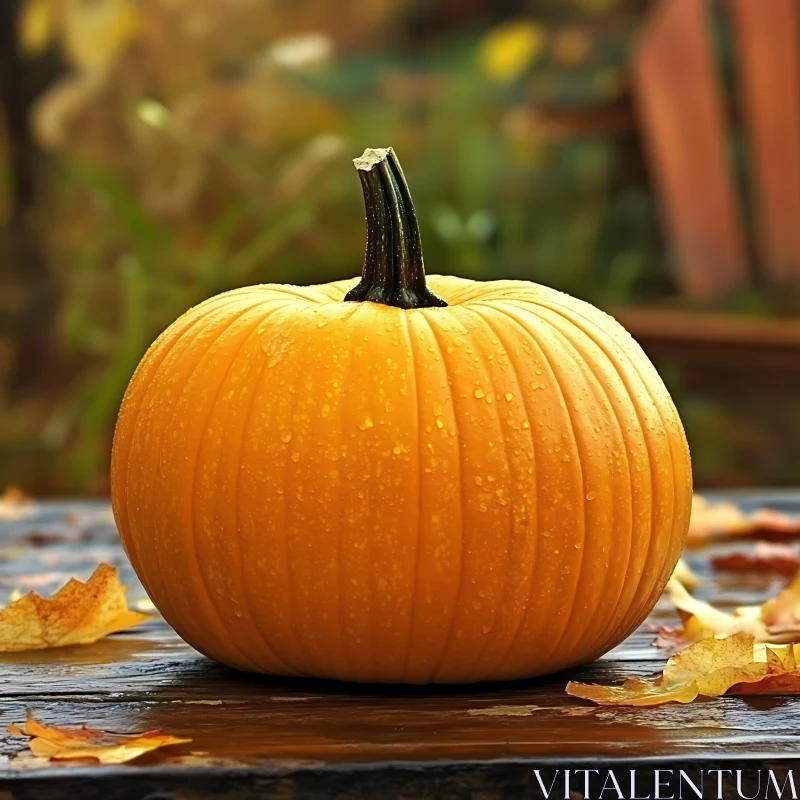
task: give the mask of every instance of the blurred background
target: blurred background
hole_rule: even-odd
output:
[[[800,76],[798,72],[799,0],[728,0],[43,0],[4,0],[0,12],[0,485],[15,484],[31,494],[101,494],[107,491],[110,440],[121,395],[141,355],[158,333],[192,304],[232,287],[259,282],[321,283],[359,273],[365,244],[361,190],[350,160],[368,146],[395,146],[419,211],[428,270],[487,280],[508,277],[534,280],[570,292],[618,315],[650,353],[672,391],[690,436],[697,486],[800,484],[800,292]]]

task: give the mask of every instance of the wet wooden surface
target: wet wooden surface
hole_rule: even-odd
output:
[[[363,686],[244,675],[209,661],[184,644],[160,618],[89,646],[0,656],[0,797],[105,797],[191,798],[223,793],[228,797],[474,797],[541,796],[533,781],[533,768],[563,763],[573,768],[593,762],[635,765],[731,761],[761,765],[800,761],[800,697],[722,698],[650,709],[608,709],[566,696],[566,680],[613,682],[660,671],[664,658],[652,645],[651,624],[678,620],[663,600],[645,625],[619,647],[595,663],[539,680],[445,688]],[[6,602],[14,590],[49,593],[74,575],[85,580],[101,560],[119,567],[134,607],[147,601],[118,543],[109,507],[104,504],[34,504],[0,520],[0,602]],[[87,763],[43,763],[26,755],[24,741],[5,734],[6,724],[23,720],[28,709],[47,724],[88,726],[118,732],[139,732],[156,728],[193,742],[148,755],[132,764],[113,767]],[[768,574],[745,575],[710,571],[711,554],[753,547],[753,541],[717,545],[687,554],[690,564],[706,578],[695,594],[725,607],[759,603],[777,591],[787,578]],[[768,495],[747,492],[738,497],[747,506],[767,505],[800,514],[800,492]]]

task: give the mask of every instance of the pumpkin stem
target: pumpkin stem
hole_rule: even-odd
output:
[[[409,190],[400,165],[392,148],[372,149],[368,148],[361,157],[354,160],[362,185],[367,219],[367,241],[361,282],[345,296],[345,301],[370,301],[405,309],[443,307],[448,304],[428,290],[426,283],[419,228]]]

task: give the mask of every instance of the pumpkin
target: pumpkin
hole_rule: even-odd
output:
[[[535,676],[594,659],[628,636],[651,610],[678,559],[689,521],[691,482],[689,454],[681,423],[663,382],[637,344],[615,320],[586,303],[531,282],[481,282],[424,273],[418,224],[403,174],[392,149],[380,149],[356,159],[367,211],[367,243],[362,278],[309,287],[262,285],[221,293],[187,312],[160,336],[143,358],[126,391],[115,433],[111,476],[114,513],[127,554],[153,602],[182,638],[207,656],[243,670],[370,682],[465,682]]]

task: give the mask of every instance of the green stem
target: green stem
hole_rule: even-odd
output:
[[[409,190],[400,165],[392,148],[380,149],[367,149],[361,157],[354,160],[362,185],[367,219],[367,241],[361,282],[345,296],[346,301],[370,301],[405,309],[443,307],[448,305],[428,289],[426,283],[419,228]]]

